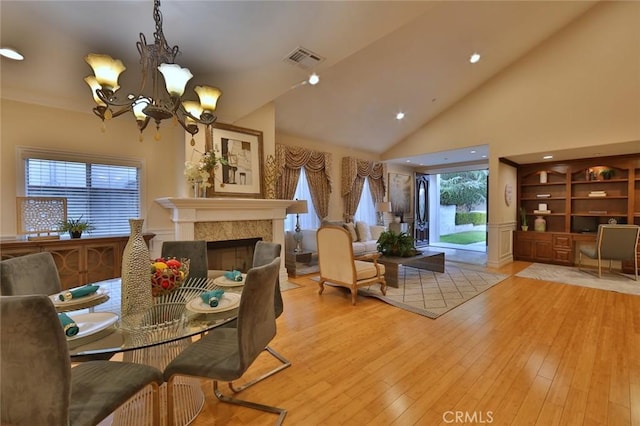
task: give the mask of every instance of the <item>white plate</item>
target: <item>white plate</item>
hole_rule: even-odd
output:
[[[225,292],[222,297],[217,307],[211,307],[207,304],[203,302],[200,296],[193,299],[187,303],[186,308],[191,311],[197,313],[210,313],[221,312],[233,309],[239,305],[240,301],[240,294],[236,293]]]
[[[234,287],[243,286],[245,283],[246,278],[246,274],[241,274],[242,276],[242,281],[234,281],[227,278],[223,275],[218,277],[214,279],[214,284],[218,285],[222,287]]]
[[[100,312],[98,313],[74,314],[68,314],[69,317],[72,318],[79,328],[79,332],[75,336],[67,337],[68,342],[69,341],[88,336],[99,332],[113,325],[119,319],[118,314],[106,312]]]
[[[65,307],[72,306],[78,304],[84,304],[93,300],[98,299],[102,297],[107,293],[105,289],[99,288],[96,292],[86,296],[71,299],[67,301],[61,301],[58,296],[65,293],[67,291],[50,296],[53,302],[56,307]]]

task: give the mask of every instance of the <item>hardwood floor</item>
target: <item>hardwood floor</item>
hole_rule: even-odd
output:
[[[327,288],[321,297],[317,293],[317,283],[305,277],[290,280],[303,286],[283,293],[285,312],[278,320],[278,333],[271,346],[294,362],[292,367],[239,394],[242,398],[286,408],[288,412],[285,425],[435,425],[439,424],[554,425],[615,425],[640,424],[640,297],[511,276],[492,288],[435,320],[404,311],[372,298],[359,298],[356,306],[351,306],[349,293],[343,289]],[[273,424],[277,416],[217,402],[212,394],[210,382],[202,382],[207,398],[204,409],[193,425],[250,425]],[[275,364],[268,355],[262,355],[251,369],[255,372]],[[515,262],[494,272],[514,274],[530,264]]]

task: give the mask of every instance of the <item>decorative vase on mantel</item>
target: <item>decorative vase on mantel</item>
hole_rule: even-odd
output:
[[[144,219],[129,219],[131,232],[123,253],[122,263],[121,286],[121,315],[123,319],[126,317],[128,323],[135,323],[142,320],[142,316],[151,308],[153,304],[152,291],[150,281],[150,252],[143,238],[142,229]]]

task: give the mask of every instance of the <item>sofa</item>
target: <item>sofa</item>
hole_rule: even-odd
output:
[[[384,226],[376,225],[369,225],[363,222],[350,223],[325,221],[321,226],[331,225],[344,227],[351,234],[354,256],[358,256],[377,252],[377,241],[381,233],[386,230]],[[316,229],[303,229],[301,231],[303,238],[301,244],[302,250],[317,253]],[[294,231],[287,231],[285,235],[285,247],[287,251],[293,251],[296,246],[295,240],[293,238]]]

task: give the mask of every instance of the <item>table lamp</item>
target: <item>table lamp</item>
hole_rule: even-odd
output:
[[[295,203],[286,208],[286,214],[296,214],[296,222],[295,231],[293,236],[296,246],[293,252],[298,252],[302,251],[301,244],[303,237],[300,226],[299,217],[300,214],[303,214],[308,212],[307,200],[296,200]]]
[[[390,212],[391,210],[391,203],[389,202],[377,202],[375,206],[375,209],[378,214],[378,225],[380,225],[384,226],[384,213],[386,212]]]

